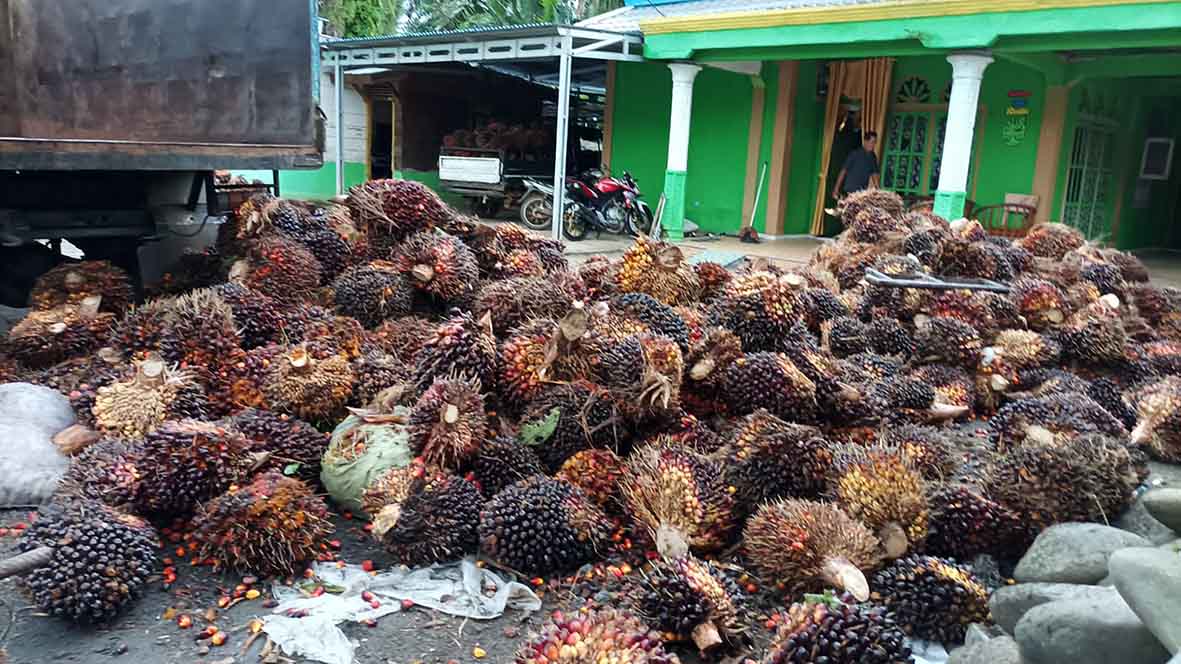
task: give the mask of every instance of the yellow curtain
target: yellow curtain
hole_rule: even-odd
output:
[[[863,131],[874,131],[880,136],[884,135],[886,116],[890,98],[893,58],[876,58],[850,62],[835,62],[829,64],[829,82],[820,168],[818,179],[817,199],[810,232],[814,235],[822,235],[824,227],[824,210],[829,201],[825,199],[827,187],[827,177],[842,95],[861,100],[861,125]],[[883,141],[879,140],[876,152],[880,160]]]

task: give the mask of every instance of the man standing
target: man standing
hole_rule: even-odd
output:
[[[876,132],[870,131],[863,134],[861,149],[854,149],[847,157],[835,183],[833,191],[833,198],[837,200],[847,194],[878,186],[879,166],[875,151],[877,136]]]

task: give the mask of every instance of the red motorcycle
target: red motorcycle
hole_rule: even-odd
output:
[[[652,223],[652,213],[650,207],[640,199],[642,195],[634,178],[626,171],[621,178],[608,177],[597,171],[588,171],[577,177],[569,177],[566,181],[566,202],[563,217],[563,235],[573,241],[582,240],[589,231],[636,235],[641,232],[648,232]],[[525,185],[531,193],[525,196],[522,203],[522,220],[531,228],[542,228],[543,216],[548,217],[552,208],[552,188],[535,181],[526,181]]]

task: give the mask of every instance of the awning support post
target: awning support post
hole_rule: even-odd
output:
[[[554,174],[554,195],[551,234],[553,239],[560,240],[562,236],[563,212],[564,208],[566,167],[570,105],[572,58],[572,38],[567,34],[562,34],[559,60],[558,93]]]
[[[954,53],[946,58],[953,68],[953,79],[947,117],[939,181],[934,203],[934,213],[950,220],[956,220],[963,216],[965,208],[967,182],[971,159],[973,138],[983,73],[993,59],[987,52]]]
[[[335,148],[336,194],[341,196],[344,192],[344,120],[343,101],[344,77],[343,68],[338,58],[335,68],[334,90],[335,94],[335,121],[336,127]]]

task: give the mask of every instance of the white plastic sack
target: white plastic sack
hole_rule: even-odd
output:
[[[53,435],[75,423],[75,416],[67,398],[55,390],[26,383],[0,384],[0,457],[0,507],[28,504],[40,504],[46,502],[56,488],[69,463],[69,459],[59,451],[52,441]]]
[[[499,617],[509,608],[527,613],[541,609],[541,600],[524,584],[505,581],[492,571],[477,567],[471,557],[461,561],[415,569],[395,568],[372,575],[355,565],[315,564],[313,570],[323,585],[341,588],[341,592],[325,593],[317,597],[308,597],[297,588],[280,585],[273,586],[274,597],[280,602],[272,611],[277,615],[296,611],[307,614],[302,619],[278,615],[265,619],[263,630],[289,655],[298,655],[329,664],[352,664],[355,646],[337,626],[340,622],[376,619],[401,610],[401,601],[407,599],[418,605],[434,609],[447,614],[483,620]],[[360,597],[365,590],[371,592],[382,604],[375,609]]]
[[[911,640],[910,643],[915,664],[945,664],[949,658],[949,654],[941,644],[933,642],[920,640]]]

